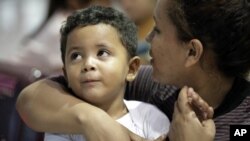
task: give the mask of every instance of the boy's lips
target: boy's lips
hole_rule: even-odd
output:
[[[98,79],[89,78],[85,78],[81,80],[81,83],[85,85],[85,84],[88,85],[93,84],[97,82],[100,82],[100,80]]]
[[[88,79],[81,82],[84,83],[89,83],[94,82],[98,82],[100,80]]]
[[[84,87],[90,87],[88,88],[93,87],[98,86],[96,85],[100,83],[100,80],[85,80],[81,82],[81,85]]]

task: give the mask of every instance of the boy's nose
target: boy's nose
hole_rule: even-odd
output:
[[[95,70],[95,68],[91,66],[87,66],[85,67],[84,67],[83,71],[86,72]]]
[[[93,58],[89,57],[90,58],[86,59],[85,63],[83,64],[82,71],[86,72],[96,70],[95,63],[93,62],[95,62]]]

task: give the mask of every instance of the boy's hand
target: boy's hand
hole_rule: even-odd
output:
[[[183,87],[179,95],[178,99],[175,104],[174,110],[173,119],[171,123],[170,130],[168,136],[170,140],[171,141],[201,141],[199,140],[208,141],[213,141],[215,134],[215,126],[213,120],[204,118],[201,118],[202,122],[200,121],[192,107],[194,106],[201,105],[203,108],[207,109],[205,104],[199,100],[192,100],[194,105],[190,104],[188,97],[191,95],[197,95],[190,89],[189,91],[187,87]],[[204,117],[210,117],[212,113],[208,113],[208,115],[206,116],[203,115]],[[210,108],[208,108],[208,111],[210,111]],[[200,99],[202,98],[197,98]]]

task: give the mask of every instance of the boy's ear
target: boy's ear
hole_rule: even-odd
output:
[[[199,42],[201,41],[197,39],[193,39],[188,43],[188,47],[187,58],[185,63],[185,67],[189,67],[192,66],[198,62],[199,62],[202,56],[203,52],[203,46],[201,42]]]
[[[129,60],[129,69],[126,79],[128,81],[133,81],[135,78],[139,69],[140,65],[140,58],[137,56],[134,57]]]

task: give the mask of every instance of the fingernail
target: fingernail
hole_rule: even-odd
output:
[[[192,88],[188,88],[187,94],[190,98],[191,97],[193,93],[193,89]]]
[[[205,120],[209,118],[207,118],[207,113],[204,113],[203,116]]]

